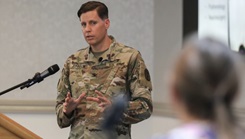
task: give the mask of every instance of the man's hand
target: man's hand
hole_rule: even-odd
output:
[[[65,102],[63,104],[63,111],[67,116],[71,115],[72,111],[76,108],[82,99],[84,98],[85,94],[86,93],[82,93],[77,99],[71,97],[70,91],[69,93],[68,91],[66,98],[65,97]]]
[[[103,108],[104,111],[105,107],[110,106],[111,105],[111,101],[107,98],[100,92],[96,90],[95,89],[95,93],[97,94],[97,97],[86,97],[86,100],[91,101],[97,102],[99,105],[99,106]]]

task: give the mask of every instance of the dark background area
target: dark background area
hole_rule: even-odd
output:
[[[183,38],[185,38],[188,34],[198,31],[198,0],[183,0]]]

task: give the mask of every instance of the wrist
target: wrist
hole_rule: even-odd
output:
[[[68,112],[64,112],[63,110],[64,115],[68,118],[71,118],[73,115],[74,111]]]

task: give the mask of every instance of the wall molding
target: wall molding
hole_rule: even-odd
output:
[[[47,114],[55,113],[55,101],[49,100],[43,100],[45,101],[37,100],[0,100],[0,112],[3,113],[41,113],[49,113]]]
[[[44,114],[42,113],[49,114],[54,114],[55,112],[55,101],[51,100],[46,100],[42,101],[38,100],[0,100],[0,112],[3,113],[25,113]],[[153,109],[153,114],[154,116],[158,116],[167,117],[176,118],[174,111],[169,103],[165,103],[155,102],[153,104],[154,108]],[[239,120],[240,121],[244,121],[245,123],[245,108],[234,108],[235,113]]]

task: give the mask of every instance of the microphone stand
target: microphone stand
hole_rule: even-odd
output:
[[[21,91],[23,88],[28,88],[29,87],[37,82],[39,83],[40,82],[44,79],[42,77],[41,79],[40,73],[36,73],[32,79],[29,79],[26,81],[12,87],[1,92],[0,91],[0,96],[8,92],[20,87]]]

